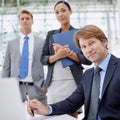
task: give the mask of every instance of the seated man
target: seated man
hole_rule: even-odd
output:
[[[36,100],[32,100],[28,102],[27,107],[28,112],[31,116],[33,115],[31,111],[32,109],[35,114],[50,115],[54,115],[69,114],[74,112],[78,109],[84,104],[85,106],[85,115],[84,120],[120,120],[120,68],[120,59],[114,56],[108,52],[108,46],[107,48],[108,43],[108,39],[107,38],[101,29],[96,26],[92,25],[87,25],[78,30],[75,34],[75,41],[76,45],[80,48],[87,59],[94,63],[94,67],[87,70],[86,70],[80,83],[78,87],[73,93],[73,94],[66,99],[60,102],[54,104],[48,105],[47,106]],[[99,68],[99,72],[95,73],[96,68]],[[99,81],[97,82],[95,80],[98,80],[99,77],[100,83]],[[96,90],[91,90],[95,88],[96,86]],[[96,85],[95,82],[98,83]],[[94,75],[94,79],[93,78]]]

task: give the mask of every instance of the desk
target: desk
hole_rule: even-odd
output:
[[[25,120],[79,120],[66,114],[63,115],[51,116],[45,116],[39,115],[41,116],[37,116],[34,118],[29,117],[31,116],[27,117],[27,119]]]

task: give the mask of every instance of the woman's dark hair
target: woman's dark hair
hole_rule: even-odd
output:
[[[68,8],[70,11],[71,9],[71,8],[68,2],[64,0],[61,0],[59,1],[55,4],[54,9],[55,11],[56,6],[61,3],[65,4]]]

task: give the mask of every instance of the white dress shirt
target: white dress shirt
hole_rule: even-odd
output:
[[[28,61],[29,59],[28,72],[28,76],[24,79],[20,80],[26,82],[33,82],[31,73],[32,65],[33,56],[34,44],[34,37],[33,33],[31,33],[27,35],[29,38],[28,42],[29,44],[29,57]],[[22,50],[24,42],[24,37],[27,36],[21,33],[20,44],[20,54],[22,54]]]

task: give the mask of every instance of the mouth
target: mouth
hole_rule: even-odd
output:
[[[93,59],[94,58],[96,54],[94,53],[93,53],[89,55],[88,58]]]
[[[59,18],[59,21],[64,21],[64,18]]]

